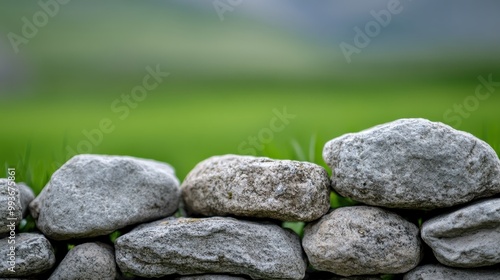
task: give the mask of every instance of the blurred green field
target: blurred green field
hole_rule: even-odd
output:
[[[5,167],[0,169],[0,176],[4,176],[7,167],[17,167],[17,181],[25,181],[39,192],[54,171],[72,155],[67,148],[78,151],[78,145],[88,140],[82,132],[96,130],[103,119],[109,120],[115,129],[83,152],[135,156],[172,163],[180,180],[199,162],[213,155],[254,153],[275,158],[307,160],[322,164],[321,151],[325,142],[345,133],[354,132],[400,118],[419,117],[447,123],[485,140],[500,152],[500,86],[485,100],[479,100],[462,116],[450,110],[474,97],[479,76],[492,76],[493,81],[500,81],[498,42],[488,34],[497,34],[492,26],[484,27],[483,22],[497,22],[491,6],[478,6],[475,13],[464,3],[451,11],[445,3],[421,2],[405,7],[405,13],[397,17],[361,53],[353,55],[353,62],[347,64],[338,43],[353,40],[353,28],[371,20],[370,9],[382,9],[387,4],[382,1],[372,6],[318,3],[306,4],[300,1],[283,1],[275,6],[251,1],[226,14],[226,20],[221,22],[210,2],[186,1],[98,1],[72,2],[64,7],[25,44],[20,45],[18,53],[14,52],[6,34],[22,35],[26,17],[31,20],[40,7],[36,2],[5,1],[0,10],[0,115],[1,122],[0,160]],[[122,120],[111,105],[141,83],[148,65],[172,73]],[[264,148],[260,150],[250,146],[250,138],[268,132],[276,110],[296,116],[281,130],[266,136]],[[429,30],[427,16],[437,8],[443,9],[435,15],[436,24]],[[462,30],[451,20],[461,13],[467,28]]]
[[[155,159],[170,163],[176,168],[178,177],[182,180],[195,164],[204,159],[214,155],[246,152],[278,158],[298,159],[312,161],[322,164],[321,151],[325,142],[344,133],[354,132],[400,118],[419,117],[447,123],[444,113],[474,94],[477,83],[476,77],[453,83],[430,82],[419,84],[412,82],[396,82],[392,84],[374,82],[352,83],[305,81],[199,81],[195,83],[185,83],[172,76],[153,91],[122,121],[119,114],[112,111],[111,105],[122,93],[102,95],[79,93],[78,98],[60,97],[50,99],[10,100],[9,106],[3,106],[0,117],[3,121],[3,133],[0,142],[0,151],[6,167],[17,167],[18,180],[28,181],[38,193],[54,170],[71,156],[66,147],[76,150],[79,142],[86,139],[81,130],[90,131],[99,128],[99,122],[104,118],[110,119],[115,127],[113,132],[104,134],[100,144],[92,146],[91,153],[125,155]],[[486,101],[480,101],[478,108],[466,118],[462,117],[459,129],[469,132],[490,143],[496,150],[500,152],[500,127],[499,120],[500,96],[494,92]],[[265,148],[260,150],[243,143],[250,137],[258,137],[262,130],[270,127],[270,122],[275,116],[273,110],[283,111],[285,107],[287,113],[295,116],[284,129],[273,133],[272,138],[266,135]]]

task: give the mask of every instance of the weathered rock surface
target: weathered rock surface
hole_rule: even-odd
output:
[[[20,199],[22,208],[22,212],[23,218],[26,217],[29,212],[29,204],[35,199],[35,195],[33,191],[30,187],[23,183],[18,183],[17,185],[19,189],[20,195]]]
[[[223,216],[228,215],[271,218],[286,221],[310,221],[318,219],[327,212],[330,206],[329,202],[330,182],[326,171],[321,167],[312,163],[284,160],[276,160],[246,156],[226,155],[212,157],[198,164],[189,174],[181,186],[184,200],[188,209],[194,212],[208,216],[217,215]]]
[[[49,280],[66,280],[89,279],[113,280],[117,278],[117,271],[113,249],[111,246],[101,243],[85,243],[74,247],[65,257],[50,277]]]
[[[395,213],[372,206],[355,206],[336,209],[323,217],[317,222],[307,225],[304,232],[303,246],[312,266],[318,270],[327,271],[343,276],[405,273],[418,265],[422,255],[422,249],[417,226],[405,220]]]
[[[437,265],[423,265],[425,266],[420,266],[409,272],[404,276],[403,280],[496,280],[500,279],[500,270],[493,270],[471,269],[462,269],[450,268],[445,266]]]
[[[276,279],[301,279],[305,276],[306,265],[299,239],[295,234],[276,225],[237,220],[232,218],[212,217],[214,218],[194,219],[190,218],[166,219],[142,226],[118,238],[115,245],[116,253],[116,261],[122,272],[144,277],[159,277],[176,273],[184,275],[202,274],[206,273],[247,275],[253,278]]]
[[[235,276],[223,275],[209,275],[211,274],[207,275],[189,276],[187,276],[176,278],[176,280],[245,280],[248,278],[239,277]]]
[[[431,219],[423,223],[421,232],[423,240],[432,248],[435,255],[439,262],[448,266],[469,268],[474,267],[488,266],[500,263],[500,198],[495,198],[477,202],[448,214],[445,214]]]
[[[35,276],[51,269],[55,263],[55,257],[52,246],[47,238],[40,234],[34,233],[17,233],[15,237],[15,244],[9,243],[9,238],[0,239],[0,255],[4,258],[0,263],[0,277],[20,277]],[[15,260],[14,273],[12,270],[11,256],[9,254],[12,254],[11,246],[15,246],[15,257],[12,256]]]
[[[330,274],[328,275],[322,275],[319,273],[314,273],[306,276],[305,280],[381,280],[381,278],[377,276],[352,276],[348,277],[338,276]]]
[[[378,280],[382,279],[378,277],[362,276],[354,276],[350,277],[336,277],[328,278],[328,280]]]
[[[153,161],[123,156],[83,155],[79,155],[72,158],[53,174],[52,178],[40,194],[30,205],[31,214],[37,219],[37,227],[47,236],[56,240],[91,237],[108,234],[120,228],[161,218],[174,213],[178,207],[180,199],[179,181],[175,176],[173,170],[169,165]]]
[[[462,204],[477,198],[490,196],[500,193],[500,161],[494,150],[486,143],[467,133],[456,130],[444,124],[421,119],[403,119],[381,125],[358,133],[348,134],[332,140],[325,145],[323,152],[324,160],[332,170],[332,186],[339,194],[367,204],[387,207],[417,209],[431,209]]]
[[[0,233],[3,237],[17,227],[22,219],[22,206],[21,202],[19,189],[17,185],[13,182],[6,179],[0,179]]]

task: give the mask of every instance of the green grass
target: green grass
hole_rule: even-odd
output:
[[[272,141],[264,145],[264,150],[256,150],[257,154],[278,158],[312,161],[325,166],[321,157],[321,150],[325,142],[346,133],[359,131],[378,124],[406,117],[421,117],[444,122],[443,116],[444,112],[474,93],[475,81],[463,85],[431,84],[426,85],[404,84],[387,85],[375,83],[345,85],[337,83],[254,82],[229,83],[207,81],[190,84],[172,80],[153,92],[123,120],[110,110],[110,105],[121,93],[87,97],[82,93],[77,101],[73,98],[12,100],[0,113],[0,118],[7,121],[2,124],[5,132],[0,139],[0,155],[6,167],[17,167],[17,181],[26,181],[38,193],[59,165],[68,160],[68,154],[65,150],[66,144],[74,149],[79,142],[86,139],[81,130],[95,130],[103,118],[109,118],[115,126],[113,133],[105,134],[101,143],[92,147],[92,153],[126,155],[155,159],[170,163],[176,168],[178,177],[182,180],[195,164],[213,155],[232,153],[238,154],[240,144],[269,126],[270,120],[274,118],[273,110],[287,108],[287,112],[296,116],[283,130],[273,134]],[[478,109],[465,118],[458,129],[465,130],[486,141],[499,152],[500,144],[500,127],[498,111],[500,100],[499,95],[492,95],[488,100],[481,103]],[[0,176],[6,176],[3,169]]]
[[[17,182],[24,181],[39,193],[55,170],[69,158],[65,148],[68,144],[72,149],[83,139],[82,130],[94,130],[103,118],[110,118],[116,127],[112,133],[105,134],[101,144],[93,147],[92,153],[124,155],[155,159],[173,164],[181,181],[197,163],[213,155],[232,153],[239,154],[239,144],[270,126],[270,121],[275,117],[273,110],[287,108],[287,112],[297,116],[281,131],[275,132],[271,141],[265,144],[263,150],[255,150],[258,156],[314,162],[328,169],[322,158],[322,148],[327,141],[346,133],[358,131],[400,118],[421,117],[444,122],[443,113],[474,93],[475,81],[456,83],[435,83],[419,84],[403,82],[393,84],[373,83],[346,84],[337,82],[215,82],[207,81],[190,84],[173,79],[152,93],[123,121],[110,108],[110,104],[121,94],[89,94],[73,91],[74,96],[82,96],[78,100],[55,93],[47,97],[12,100],[0,111],[4,133],[0,139],[0,154],[5,166],[0,172],[0,177],[4,177],[8,167],[15,167]],[[500,125],[498,111],[500,100],[499,95],[492,95],[488,100],[480,103],[479,108],[463,119],[459,129],[469,132],[489,143],[498,153],[500,149]],[[356,205],[355,201],[340,196],[332,192],[330,199],[332,208]],[[292,230],[302,237],[305,223],[295,222],[285,222],[281,225]],[[21,223],[20,232],[34,231],[35,225],[33,218],[29,217]],[[63,243],[58,245],[61,256],[75,245]],[[108,242],[114,242],[123,232],[117,231],[104,238]],[[380,279],[394,279],[393,275],[383,275]],[[120,92],[127,92],[128,85]]]

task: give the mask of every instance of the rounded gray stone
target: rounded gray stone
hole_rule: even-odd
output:
[[[6,179],[1,178],[0,181],[0,235],[3,236],[8,235],[11,231],[16,229],[22,219],[22,209],[21,198],[18,185],[13,182]]]
[[[153,161],[124,156],[84,155],[79,155],[72,158],[53,174],[52,178],[37,198],[30,205],[30,209],[33,216],[37,221],[37,227],[48,237],[57,240],[92,237],[108,234],[123,227],[153,220],[168,216],[175,212],[178,207],[180,199],[179,181],[175,176],[173,170],[169,165]]]
[[[274,224],[263,224],[255,222],[237,220],[232,218],[214,217],[210,218],[196,219],[190,218],[166,219],[141,226],[116,240],[116,261],[122,272],[144,277],[160,277],[172,274],[190,275],[211,273],[216,274],[228,274],[247,275],[255,279],[301,279],[305,276],[306,261],[297,235]]]
[[[306,226],[304,233],[303,246],[311,265],[318,270],[331,272],[343,276],[359,275],[392,274],[404,273],[417,266],[422,256],[422,248],[417,226],[407,221],[398,215],[386,210],[370,206],[354,206],[336,209],[323,217],[318,221]]]
[[[311,274],[308,278],[305,279],[312,280],[381,280],[381,277],[373,276],[352,276],[348,277],[338,276],[323,276]]]
[[[24,183],[18,183],[17,185],[19,189],[20,194],[21,206],[22,206],[23,218],[26,217],[29,212],[29,204],[35,199],[35,195],[32,189]]]
[[[181,187],[184,200],[188,209],[192,212],[208,216],[224,216],[229,215],[278,219],[284,221],[310,221],[318,219],[328,211],[329,207],[330,182],[326,170],[319,166],[311,163],[285,160],[276,160],[260,157],[229,155],[212,157],[198,164],[187,176]]]
[[[456,130],[447,125],[422,119],[402,119],[357,133],[347,134],[328,142],[323,149],[323,158],[332,170],[332,186],[339,194],[367,204],[394,208],[427,209],[446,207],[465,203],[477,198],[490,196],[500,193],[500,161],[494,150],[486,143],[470,134]]]
[[[424,222],[421,231],[422,238],[432,249],[439,262],[448,266],[470,268],[494,265],[500,263],[500,198],[495,198],[477,202],[450,213],[441,215]]]
[[[470,269],[460,269],[452,268],[440,265],[423,265],[425,266],[420,266],[409,272],[404,276],[403,280],[496,280],[500,279],[500,270],[496,270]]]
[[[15,237],[15,243],[9,243],[9,238],[0,239],[0,255],[3,259],[0,263],[0,277],[26,277],[39,275],[51,269],[55,263],[55,255],[51,244],[47,238],[41,234],[33,233],[17,233]],[[14,272],[10,271],[11,263],[9,263],[7,257],[11,252],[11,246],[15,246],[15,261]]]
[[[86,243],[76,246],[68,252],[62,261],[50,277],[49,280],[66,280],[89,279],[112,280],[117,279],[117,271],[113,249],[110,245],[97,242],[95,243]]]
[[[235,276],[223,275],[216,275],[208,274],[210,275],[205,275],[189,276],[179,277],[175,279],[177,280],[245,280],[248,278],[239,277]]]
[[[328,280],[378,280],[382,279],[380,277],[366,276],[354,276],[350,277],[336,277],[328,278]]]

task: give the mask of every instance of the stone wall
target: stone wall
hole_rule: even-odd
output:
[[[216,156],[199,163],[180,184],[175,175],[174,168],[164,163],[124,156],[80,155],[73,157],[57,171],[36,199],[28,186],[0,178],[0,258],[0,277],[28,279],[262,279],[500,279],[500,160],[489,145],[471,135],[442,124],[420,119],[403,119],[356,133],[342,136],[326,143],[322,156],[332,172],[331,178],[324,168],[313,163],[234,155]],[[330,209],[331,190],[355,201],[355,205]],[[16,227],[29,213],[37,221],[34,232],[17,232]],[[282,226],[282,222],[302,222],[306,225],[301,236]]]

